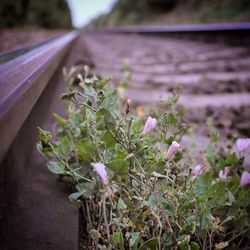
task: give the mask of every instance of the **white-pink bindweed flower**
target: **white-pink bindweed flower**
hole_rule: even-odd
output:
[[[157,120],[156,119],[149,116],[144,126],[142,133],[145,134],[147,133],[156,127],[157,124]]]
[[[107,184],[108,182],[108,176],[105,165],[102,163],[93,163],[92,165],[94,169],[94,170],[99,176],[103,184]]]
[[[236,140],[236,146],[238,150],[239,151],[241,152],[246,150],[250,145],[250,138],[240,138]]]
[[[242,186],[244,186],[250,183],[250,173],[246,171],[244,171],[241,177],[240,184]]]
[[[174,141],[173,140],[168,150],[166,155],[166,159],[169,159],[173,157],[177,152],[180,146],[180,144],[178,142]]]
[[[197,165],[196,166],[192,168],[192,174],[196,177],[200,176],[204,173],[205,169],[205,166],[201,164]]]
[[[223,170],[220,170],[219,173],[219,178],[222,180],[226,180],[228,176],[229,171],[229,167],[225,167],[223,172]]]

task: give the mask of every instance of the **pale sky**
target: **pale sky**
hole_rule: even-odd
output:
[[[85,25],[92,19],[96,17],[101,14],[107,13],[111,10],[113,3],[117,0],[67,0],[68,3],[71,11],[73,26],[77,28],[83,27]]]

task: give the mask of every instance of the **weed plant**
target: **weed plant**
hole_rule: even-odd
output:
[[[250,174],[243,168],[243,162],[249,148],[250,139],[239,139],[235,148],[234,142],[224,142],[222,148],[219,134],[215,130],[209,122],[210,142],[206,150],[195,154],[182,144],[182,136],[187,133],[189,125],[182,123],[183,109],[176,106],[178,95],[174,93],[164,104],[165,109],[152,109],[147,116],[137,115],[131,99],[121,100],[118,96],[117,90],[108,86],[108,79],[99,79],[95,76],[90,77],[88,73],[89,69],[85,66],[85,73],[78,76],[79,87],[61,95],[61,99],[68,101],[68,118],[63,118],[55,114],[53,115],[58,125],[55,129],[53,137],[50,133],[39,128],[40,141],[37,145],[38,150],[48,161],[49,170],[72,184],[74,191],[68,198],[78,205],[83,215],[82,225],[85,230],[81,244],[81,249],[129,249],[133,250],[160,249],[205,249],[246,249],[250,242],[249,214],[250,206]]]

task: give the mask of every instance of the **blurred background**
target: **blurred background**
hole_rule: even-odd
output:
[[[39,27],[47,29],[61,29],[80,28],[85,26],[98,27],[122,25],[144,24],[173,24],[202,23],[225,22],[239,22],[250,21],[250,0],[135,0],[56,0],[45,0],[41,1],[21,0],[1,0],[0,7],[0,29],[13,28],[23,28],[30,29]]]

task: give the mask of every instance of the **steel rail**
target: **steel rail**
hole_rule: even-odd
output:
[[[4,64],[22,55],[30,51],[47,43],[53,40],[57,39],[62,36],[60,35],[57,35],[53,36],[48,39],[43,40],[39,42],[28,44],[30,45],[25,45],[18,48],[12,49],[5,52],[1,52],[0,55],[0,65],[3,64]]]
[[[2,161],[16,135],[43,91],[74,39],[78,36],[79,32],[78,31],[74,31],[34,49],[26,54],[22,55],[7,63],[0,66],[0,136],[1,140],[0,147],[0,162]]]
[[[219,23],[209,24],[196,24],[174,25],[163,25],[141,26],[137,25],[133,26],[127,26],[113,27],[101,29],[97,30],[100,31],[114,33],[193,33],[216,32],[241,32],[250,31],[250,22],[247,22],[243,23],[223,23],[217,24]]]

